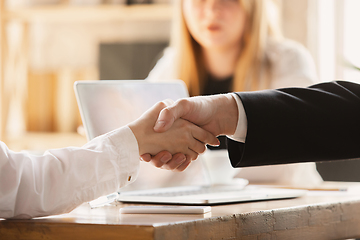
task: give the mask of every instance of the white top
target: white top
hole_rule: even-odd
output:
[[[313,60],[310,54],[305,47],[298,43],[290,40],[274,41],[276,40],[269,40],[265,52],[272,66],[272,72],[270,88],[274,89],[286,87],[306,87],[316,83],[317,79],[316,68]],[[294,164],[267,166],[246,168],[242,168],[236,176],[238,177],[245,178],[254,183],[259,182],[268,182],[280,184],[285,184],[307,186],[313,186],[322,182],[322,178],[317,171],[315,163],[300,163]],[[151,81],[165,81],[176,78],[175,71],[176,54],[175,50],[171,48],[167,48],[164,52],[164,56],[159,60],[154,68],[150,73],[147,79]],[[191,164],[185,172],[181,179],[177,177],[172,182],[170,176],[165,177],[167,185],[188,184],[205,184],[209,182],[209,179],[202,163],[200,155],[200,160]],[[244,141],[246,134],[246,124],[238,125],[237,132],[242,132],[241,136],[229,136],[235,140]],[[162,175],[156,175],[152,181],[154,186],[159,183],[163,184]],[[151,174],[152,169],[147,169],[147,174]],[[238,104],[240,110],[242,105],[239,99]],[[142,175],[138,181],[142,181]],[[193,178],[196,173],[197,179]],[[146,182],[150,185],[150,181]],[[239,111],[240,113],[245,111]]]
[[[273,89],[288,87],[307,87],[317,82],[317,77],[315,64],[310,54],[306,48],[299,43],[289,40],[276,41],[274,40],[269,40],[265,52],[272,66],[272,75],[270,88]],[[173,48],[168,47],[164,52],[163,56],[157,63],[148,75],[147,80],[154,81],[166,81],[177,78],[176,74],[175,65],[177,55]]]
[[[139,165],[139,153],[137,141],[131,130],[126,126],[96,138],[81,147],[70,147],[46,151],[42,156],[31,155],[25,152],[14,152],[8,149],[4,143],[0,141],[0,218],[26,218],[65,213],[69,212],[82,203],[112,193],[134,181],[138,175]]]

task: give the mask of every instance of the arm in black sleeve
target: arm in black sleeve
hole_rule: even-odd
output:
[[[238,167],[268,165],[301,162],[326,161],[360,158],[360,85],[353,83],[341,81],[336,82],[326,83],[314,85],[308,88],[284,88],[284,89],[237,93],[242,101],[246,113],[248,125],[245,144],[228,139],[228,145],[229,155],[233,166]]]

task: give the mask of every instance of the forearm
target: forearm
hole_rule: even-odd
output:
[[[217,102],[219,111],[220,112],[216,114],[219,116],[219,123],[223,126],[219,127],[222,129],[222,135],[234,135],[237,129],[239,112],[239,107],[234,96],[231,94],[224,94],[222,95],[218,95],[214,97],[219,97],[220,101],[216,99],[213,100]]]
[[[233,141],[229,141],[229,149],[233,164],[239,167],[299,162],[320,161],[344,159],[348,159],[360,157],[359,151],[360,139],[360,85],[342,82],[316,85],[310,88],[293,88],[244,93],[239,93],[247,116],[248,126],[245,145],[241,146]]]
[[[1,161],[6,163],[1,169],[1,183],[5,183],[0,185],[2,195],[0,199],[0,217],[7,218],[13,217],[24,218],[64,213],[68,212],[83,202],[89,201],[106,194],[111,193],[135,180],[137,174],[139,161],[136,141],[129,128],[124,128],[93,140],[81,148],[72,147],[48,151],[43,156],[35,156],[24,153],[15,153],[7,149],[3,143],[1,154]]]

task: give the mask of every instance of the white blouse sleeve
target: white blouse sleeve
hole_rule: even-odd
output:
[[[14,152],[8,149],[4,143],[0,141],[0,218],[29,218],[57,214],[66,213],[83,203],[114,192],[119,188],[128,185],[136,179],[139,167],[139,153],[136,139],[131,130],[126,126],[96,138],[81,147],[71,147],[46,151],[41,157],[22,152]]]
[[[270,88],[273,89],[288,87],[306,87],[315,84],[318,80],[316,69],[314,61],[309,52],[305,47],[298,43],[290,40],[286,40],[278,41],[272,40],[274,41],[269,41],[267,49],[267,55],[269,58],[272,65],[272,79]]]
[[[169,47],[164,50],[164,52],[163,56],[159,59],[154,67],[150,72],[147,78],[145,79],[147,80],[155,82],[163,82],[165,81],[177,79],[176,74],[175,66],[176,58],[175,50],[173,48]]]

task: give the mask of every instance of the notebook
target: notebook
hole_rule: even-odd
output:
[[[186,86],[182,81],[176,80],[165,82],[149,82],[145,80],[115,80],[103,81],[77,81],[74,85],[78,105],[85,130],[88,140],[105,133],[125,125],[138,118],[144,112],[157,102],[169,98],[175,101],[180,98],[188,97],[188,92]],[[247,186],[248,181],[244,179],[236,179],[236,182],[229,184],[190,186],[184,186],[165,188],[150,189],[124,192],[120,190],[116,197],[118,201],[127,202],[155,203],[170,204],[201,205],[210,205],[230,203],[289,198],[293,198],[301,196],[305,194],[306,190],[290,189],[262,188]],[[115,195],[111,195],[112,200]]]

